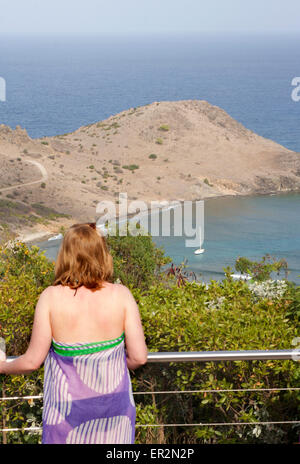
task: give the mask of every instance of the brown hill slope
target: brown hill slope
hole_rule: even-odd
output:
[[[165,101],[157,102],[141,107],[129,109],[100,122],[81,127],[72,133],[39,139],[31,139],[21,127],[13,131],[6,126],[0,126],[0,160],[1,164],[0,189],[2,199],[9,198],[29,205],[40,203],[57,211],[69,214],[76,220],[90,220],[95,218],[95,204],[103,199],[118,199],[118,192],[127,192],[129,198],[148,200],[169,199],[197,199],[223,195],[242,195],[300,190],[300,155],[247,129],[221,109],[211,105],[207,101],[189,100],[171,102]],[[1,192],[1,188],[28,182],[28,164],[29,160],[38,162],[47,172],[47,180],[36,163],[32,168],[32,180],[41,179],[41,183],[17,187]]]

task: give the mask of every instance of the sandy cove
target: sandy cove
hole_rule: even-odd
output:
[[[57,234],[60,227],[76,222],[96,220],[96,205],[103,200],[118,202],[119,193],[126,192],[129,200],[157,201],[166,200],[194,200],[236,195],[252,195],[300,191],[300,155],[247,129],[221,109],[201,100],[154,102],[145,106],[128,109],[105,120],[84,126],[71,133],[31,140],[25,129],[18,127],[14,130],[4,125],[0,125],[0,156],[1,164],[0,187],[0,210],[2,233],[6,223],[12,231],[22,234],[25,240],[29,234]]]

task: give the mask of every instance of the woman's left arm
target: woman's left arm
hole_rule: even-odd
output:
[[[26,352],[12,361],[0,361],[0,374],[27,374],[39,368],[44,361],[51,345],[52,337],[52,332],[50,320],[50,298],[54,287],[47,287],[41,294],[37,303],[35,311],[33,326],[30,343]]]

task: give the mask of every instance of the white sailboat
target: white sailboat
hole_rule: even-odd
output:
[[[199,254],[203,254],[205,251],[204,247],[203,249],[202,246],[202,234],[201,227],[199,227],[199,238],[200,248],[194,251],[194,254],[198,255]]]
[[[249,280],[251,280],[252,277],[250,275],[246,274],[231,274],[231,277],[234,279]]]

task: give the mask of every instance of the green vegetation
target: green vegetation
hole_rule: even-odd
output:
[[[138,235],[139,236],[129,235],[123,236],[118,233],[115,237],[108,235],[108,245],[114,260],[114,272],[115,278],[120,280],[124,285],[134,288],[138,288],[142,290],[146,290],[159,279],[159,275],[162,267],[169,262],[169,258],[164,255],[162,249],[156,247],[150,236]]]
[[[155,143],[161,145],[163,144],[163,139],[161,138],[157,138]]]
[[[41,141],[41,144],[45,145],[49,145],[50,144],[46,141]]]
[[[45,189],[46,187],[46,183],[44,182],[42,183],[41,184],[41,188]]]
[[[235,267],[237,271],[243,274],[248,274],[258,281],[264,281],[271,278],[271,273],[275,272],[279,275],[280,271],[285,270],[285,277],[287,278],[288,274],[287,267],[288,269],[288,264],[286,260],[282,259],[278,261],[274,258],[272,263],[271,261],[272,259],[270,255],[266,254],[260,262],[255,261],[251,261],[244,257],[239,257],[236,261]]]
[[[99,123],[97,123],[96,127],[99,128],[104,129],[102,130],[108,131],[112,129],[116,129],[122,126],[116,122],[112,123],[113,124],[108,124],[101,122]]]
[[[161,125],[159,128],[160,131],[165,131],[166,132],[170,130],[169,126],[167,125]]]
[[[254,273],[251,283],[232,280],[230,268],[225,268],[226,276],[222,282],[210,281],[207,285],[199,281],[194,281],[186,266],[169,266],[170,260],[153,242],[150,236],[116,235],[107,236],[108,245],[114,259],[114,280],[127,285],[132,291],[139,306],[149,351],[192,351],[290,349],[299,335],[300,305],[300,287],[285,280],[275,283],[269,279],[268,268],[260,267],[261,273]],[[298,387],[300,376],[300,364],[286,359],[264,361],[239,361],[192,363],[149,364],[132,373],[133,390],[138,391],[164,391],[207,390],[198,393],[135,396],[138,424],[154,424],[288,421],[299,420],[299,391],[245,391],[250,389]],[[41,291],[52,283],[54,264],[46,259],[36,247],[29,248],[24,244],[18,242],[8,248],[0,248],[0,336],[5,338],[8,355],[20,355],[26,350],[30,337],[35,305]],[[288,425],[219,426],[136,428],[136,443],[252,443],[294,443],[299,441],[299,428]],[[0,415],[3,427],[41,426],[41,400],[0,402]],[[0,396],[38,395],[42,392],[43,369],[26,376],[2,377]],[[12,443],[38,443],[41,437],[35,433],[0,433],[0,440]],[[235,265],[240,271],[249,272],[255,264],[240,257]],[[45,215],[50,213],[37,203],[36,208]],[[244,389],[237,392],[221,391],[229,389]],[[266,260],[259,264],[268,265]]]
[[[35,306],[38,298],[43,289],[51,284],[53,279],[53,265],[45,257],[40,255],[36,247],[29,250],[23,243],[16,243],[11,249],[0,249],[0,303],[1,309],[0,322],[1,326],[0,335],[6,342],[8,355],[19,355],[27,349],[32,325]],[[28,425],[40,426],[42,419],[41,401],[15,401],[11,404],[4,402],[0,402],[0,410],[1,424],[10,428],[14,426],[21,427],[26,421]],[[39,370],[27,376],[1,377],[1,396],[20,396],[41,394],[43,386],[43,367]],[[36,443],[39,436],[28,434],[3,432],[0,436],[0,442],[25,443]]]
[[[55,210],[40,203],[35,203],[31,205],[31,206],[34,212],[42,217],[47,219],[52,220],[59,218],[70,218],[71,216],[65,213],[60,213]]]
[[[194,283],[188,283],[181,287],[171,287],[167,289],[163,285],[152,287],[147,294],[136,290],[134,293],[141,311],[149,351],[201,351],[267,349],[286,349],[292,347],[292,341],[299,333],[299,329],[286,318],[291,292],[287,291],[286,295],[279,299],[261,299],[254,304],[252,293],[244,282],[226,280],[221,284],[212,281],[208,287]],[[216,363],[195,363],[163,365],[149,365],[139,371],[134,379],[134,387],[139,391],[153,388],[156,391],[244,389],[295,386],[299,385],[300,369],[295,361],[228,361]],[[147,405],[154,415],[154,423],[188,423],[273,421],[296,420],[299,413],[299,393],[291,391],[286,396],[278,392],[227,392],[186,395],[155,396],[155,403],[146,395],[141,406],[142,412]],[[278,425],[276,428],[267,426],[213,427],[208,426],[191,428],[164,429],[163,443],[278,443],[295,442],[299,439],[296,430]],[[153,429],[154,440],[158,439],[157,432]]]
[[[42,224],[47,224],[51,221],[61,217],[69,218],[70,216],[66,214],[57,212],[56,210],[47,207],[39,203],[28,205],[24,204],[24,203],[1,199],[0,202],[0,219],[5,220],[5,224],[10,228],[10,224],[21,226],[32,226],[37,223]],[[0,237],[2,236],[1,229],[0,231]]]
[[[151,159],[157,159],[157,155],[155,154],[150,154],[149,157]]]
[[[130,164],[132,165],[123,165],[122,167],[123,169],[127,169],[133,171],[139,168],[139,166],[135,164]]]
[[[208,179],[206,178],[205,177],[204,182],[205,184],[211,187],[213,187],[212,183],[211,185]]]

